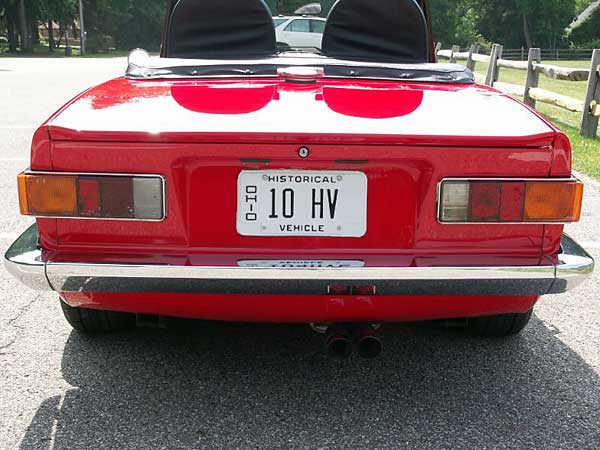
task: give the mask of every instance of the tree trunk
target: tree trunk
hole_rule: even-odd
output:
[[[31,41],[29,38],[29,33],[25,3],[25,0],[18,0],[17,7],[18,22],[20,39],[20,48],[21,52],[28,53],[32,51]]]
[[[9,51],[11,53],[16,53],[18,46],[18,34],[16,31],[15,17],[14,10],[10,6],[7,10],[7,16],[6,14],[7,24],[8,39]]]
[[[33,45],[39,45],[40,43],[39,30],[39,25],[37,21],[30,18],[31,39],[32,46]]]
[[[59,48],[61,47],[63,38],[64,36],[64,26],[62,21],[60,21],[58,22],[59,28],[59,34],[58,39],[56,42],[56,47]]]
[[[53,20],[49,18],[48,23],[48,34],[49,52],[54,52],[56,46],[55,45],[54,35],[53,24]]]
[[[523,31],[526,44],[528,48],[532,48],[533,46],[528,23],[527,16],[525,12],[524,11],[522,15],[523,21]]]

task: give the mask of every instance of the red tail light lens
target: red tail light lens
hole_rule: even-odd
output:
[[[164,195],[164,179],[158,176],[84,175],[25,172],[18,176],[19,195],[22,214],[43,217],[90,218],[145,220],[161,220],[165,218]]]
[[[502,191],[502,185],[498,183],[485,183],[476,183],[470,186],[469,216],[470,220],[479,222],[492,221],[498,221],[500,217]]]
[[[583,193],[583,184],[577,180],[446,180],[441,183],[439,205],[439,221],[445,223],[562,223],[577,222],[580,218]]]

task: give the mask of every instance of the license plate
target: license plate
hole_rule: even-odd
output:
[[[242,171],[238,179],[237,231],[240,235],[251,236],[306,236],[361,237],[365,235],[367,230],[367,178],[364,173],[353,171],[303,171],[270,170],[266,171]]]
[[[352,260],[241,260],[237,262],[239,267],[254,268],[360,268],[365,266],[364,261]]]

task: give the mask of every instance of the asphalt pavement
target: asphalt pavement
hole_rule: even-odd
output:
[[[98,338],[86,338],[72,331],[63,319],[56,295],[27,290],[0,268],[0,449],[9,449],[387,449],[569,449],[600,450],[600,274],[570,294],[543,298],[530,325],[520,337],[503,340],[474,340],[463,333],[429,325],[384,327],[385,353],[373,362],[354,357],[343,362],[327,359],[320,350],[321,338],[305,326],[219,324],[181,320],[168,330],[144,330]],[[28,163],[30,139],[36,126],[68,99],[88,87],[124,72],[125,59],[1,59],[0,64],[0,206],[0,247],[5,248],[33,221],[19,216],[15,177]],[[589,180],[586,191],[583,223],[567,227],[570,234],[585,245],[596,258],[600,258],[600,185]]]

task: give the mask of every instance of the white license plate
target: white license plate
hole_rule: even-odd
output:
[[[237,232],[241,235],[250,236],[310,236],[361,237],[365,235],[367,230],[367,178],[364,173],[353,171],[325,171],[253,170],[241,172],[238,178]]]
[[[365,266],[364,261],[352,260],[241,260],[237,262],[239,267],[254,268],[361,268]]]

